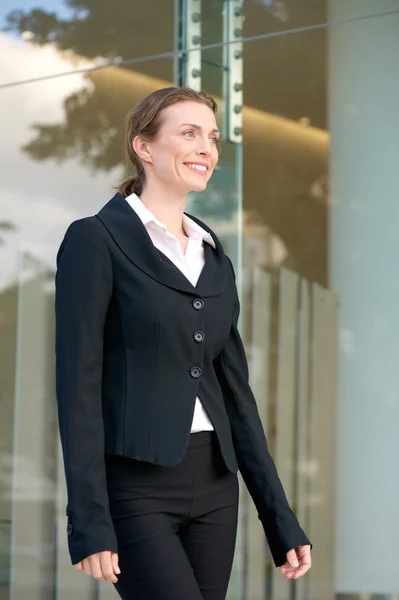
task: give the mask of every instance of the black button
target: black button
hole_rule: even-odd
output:
[[[72,526],[73,525],[69,523],[67,526],[67,532],[68,536],[72,535],[73,530]]]
[[[190,373],[193,378],[199,378],[201,375],[201,369],[198,367],[193,367],[190,369]]]
[[[194,299],[193,303],[192,303],[195,310],[200,310],[203,308],[204,304],[203,300],[198,298],[196,299]]]
[[[204,340],[205,336],[205,334],[201,331],[196,331],[194,334],[194,338],[196,342],[202,342]]]

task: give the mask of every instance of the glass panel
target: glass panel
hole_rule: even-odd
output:
[[[153,90],[173,84],[173,58],[156,59],[128,66],[123,65],[61,77],[50,76],[118,56],[127,59],[153,52],[172,51],[174,43],[174,25],[173,2],[168,2],[169,10],[161,16],[160,5],[165,10],[165,0],[134,8],[134,23],[140,31],[132,37],[126,14],[132,13],[130,4],[125,11],[107,10],[107,18],[96,3],[77,15],[60,4],[48,4],[32,16],[13,15],[16,30],[0,35],[0,48],[8,60],[0,72],[0,84],[34,77],[46,77],[34,83],[4,87],[0,91],[0,106],[4,119],[1,144],[2,190],[0,197],[0,351],[2,359],[0,366],[0,600],[44,599],[48,598],[94,600],[97,596],[97,583],[72,569],[66,544],[65,485],[55,412],[54,363],[53,285],[56,252],[68,225],[77,218],[96,213],[114,193],[112,187],[123,179],[126,169],[123,144],[123,126],[125,115],[133,104]],[[55,27],[61,19],[73,22],[67,33],[57,29],[59,52],[54,45]],[[15,4],[2,4],[0,18],[4,20]],[[51,25],[51,32],[46,30],[50,12],[56,12],[58,22]],[[144,35],[149,23],[158,35]],[[22,8],[29,13],[35,5],[24,2]],[[28,28],[34,35],[19,35]],[[110,594],[101,589],[102,600]]]
[[[301,123],[323,129],[326,129],[326,62],[327,58],[326,31],[324,29],[295,35],[289,35],[246,43],[244,48],[245,104],[248,108],[255,109],[288,119],[287,128],[292,121],[297,122],[302,119]]]
[[[324,26],[328,23],[337,23],[345,19],[352,19],[372,15],[377,15],[395,9],[394,3],[386,2],[377,3],[373,2],[348,2],[344,0],[335,0],[331,4],[336,5],[339,12],[340,6],[345,6],[345,15],[335,19],[328,9],[329,5],[328,0],[249,0],[244,3],[244,13],[245,17],[244,32],[245,37],[262,36],[269,34],[276,35],[298,29],[302,29]],[[288,37],[284,39],[288,52],[290,48],[290,41]]]
[[[399,480],[390,476],[390,457],[399,455],[399,442],[392,425],[399,419],[399,406],[395,399],[399,397],[397,354],[399,329],[397,315],[398,283],[395,257],[398,251],[397,225],[399,216],[398,140],[399,124],[397,109],[399,98],[399,79],[396,75],[399,49],[399,0],[366,3],[376,11],[397,11],[386,16],[346,24],[331,30],[329,38],[329,118],[331,130],[331,150],[330,169],[331,191],[329,239],[329,285],[340,297],[340,332],[338,402],[338,432],[336,546],[335,554],[337,591],[346,594],[360,591],[383,595],[398,594],[394,555],[397,539],[391,518],[397,508],[394,499],[399,492]],[[350,16],[353,11],[343,1],[329,5],[335,19]],[[373,561],[367,552],[366,545],[380,549]],[[363,523],[368,523],[366,543]]]
[[[326,130],[326,32],[306,32],[308,33],[245,44],[244,55],[245,73],[251,73],[251,77],[244,77],[244,169],[243,176],[245,212],[253,223],[263,227],[265,244],[272,244],[270,251],[259,255],[259,261],[271,268],[277,268],[281,265],[289,266],[310,279],[326,284],[326,204],[329,136]],[[298,63],[294,52],[289,51],[290,44],[307,49],[307,54],[319,57],[313,63],[303,60],[303,70],[298,72]],[[262,79],[268,82],[269,93],[265,94],[251,86],[251,80],[256,82]],[[251,259],[251,265],[255,266],[253,254],[244,253],[244,262]],[[271,60],[281,62],[277,72]],[[295,92],[288,95],[288,84]],[[256,94],[255,106],[250,104]]]
[[[325,23],[326,21],[326,0],[253,0],[244,3],[244,10],[245,18],[244,33],[245,37],[275,33],[288,30]]]
[[[306,531],[308,522],[310,482],[306,475],[309,462],[309,389],[308,373],[301,365],[309,365],[314,337],[308,340],[309,329],[304,331],[301,321],[300,282],[317,281],[322,285],[327,285],[327,190],[329,137],[326,128],[327,35],[325,29],[298,34],[273,37],[269,39],[249,42],[244,45],[243,214],[243,265],[245,273],[243,291],[246,347],[251,368],[251,384],[255,390],[260,414],[265,416],[267,438],[288,498]],[[295,585],[298,600],[309,600],[309,579],[291,584],[275,569],[267,550],[263,568],[245,558],[260,556],[262,530],[253,513],[255,509],[249,501],[243,521],[247,526],[242,570],[245,575],[243,585],[247,597],[263,600],[278,600],[291,597],[290,588]],[[262,342],[256,334],[262,305],[271,325]],[[256,283],[259,269],[269,275],[271,288],[265,287],[263,299],[259,297],[259,287]],[[319,596],[330,600],[332,578],[327,574],[330,578]],[[243,9],[246,17],[244,28],[247,36],[247,11],[252,9],[246,4]],[[324,544],[333,562],[333,544]],[[264,382],[260,360],[270,375]],[[331,461],[323,466],[331,474]],[[324,510],[331,508],[331,504],[323,503]],[[306,313],[308,326],[312,314]],[[255,306],[252,300],[255,295],[258,299]],[[308,394],[304,401],[303,390]],[[263,575],[263,584],[258,580]]]
[[[387,474],[388,453],[398,455],[399,447],[391,425],[392,412],[399,413],[391,398],[399,393],[395,361],[398,331],[396,321],[398,289],[392,258],[398,250],[393,223],[397,223],[399,186],[394,158],[397,154],[399,83],[394,58],[399,53],[399,5],[398,0],[382,2],[332,2],[329,6],[329,19],[334,22],[358,19],[332,27],[248,42],[244,48],[243,210],[243,313],[244,335],[251,368],[251,384],[256,391],[260,412],[268,417],[265,430],[290,502],[310,538],[321,549],[307,578],[290,584],[273,567],[269,572],[265,561],[265,589],[254,588],[253,569],[254,543],[260,525],[252,517],[250,504],[245,507],[242,521],[247,527],[242,557],[243,597],[274,600],[292,597],[309,600],[358,597],[364,592],[393,599],[395,592],[393,555],[395,539],[387,519],[379,516],[380,527],[367,526],[367,542],[363,526],[372,523],[382,501],[394,511],[392,500],[398,487]],[[253,298],[261,305],[256,277],[259,269],[272,277],[272,293],[265,287],[263,304],[271,322],[270,335],[265,332],[262,344],[253,329],[260,320]],[[383,553],[376,566],[366,556],[371,537]],[[267,361],[268,379],[262,384],[257,361]],[[244,3],[246,36],[249,15],[255,3]],[[295,290],[287,288],[287,272],[296,278]],[[268,360],[263,354],[269,348]]]
[[[32,0],[5,0],[1,3],[0,14],[0,24],[9,32],[2,42],[7,44],[8,56],[14,55],[12,80],[44,76],[86,66],[101,65],[110,61],[121,62],[173,51],[174,45],[174,0],[150,0],[133,4],[127,0],[120,0],[111,6],[106,2],[90,0],[64,2],[60,0],[43,0],[39,2]],[[127,69],[161,79],[167,78],[163,63],[151,60],[124,66]],[[28,64],[23,60],[24,52],[31,50],[31,42],[60,50],[66,62],[62,65],[51,50],[40,54],[40,60]],[[8,77],[3,78],[8,81],[12,73],[8,73]]]

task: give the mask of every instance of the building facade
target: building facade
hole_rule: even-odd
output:
[[[54,288],[55,256],[65,230],[72,221],[100,210],[128,169],[123,156],[124,117],[132,105],[149,92],[169,85],[187,85],[213,94],[219,106],[218,119],[223,141],[219,165],[205,193],[190,196],[187,209],[215,229],[235,265],[242,306],[240,325],[248,356],[251,381],[272,453],[291,504],[313,544],[313,568],[305,578],[289,583],[273,566],[259,520],[245,486],[241,484],[240,521],[228,600],[398,600],[399,588],[396,548],[399,537],[399,478],[396,467],[399,456],[399,280],[397,262],[399,251],[399,0],[160,0],[108,2],[59,0],[3,0],[0,9],[0,105],[2,114],[0,217],[0,577],[0,600],[104,600],[117,597],[111,584],[100,584],[71,568],[67,549],[64,474],[57,427],[54,375]]]

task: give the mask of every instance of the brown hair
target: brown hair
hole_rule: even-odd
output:
[[[187,87],[171,87],[160,89],[147,95],[131,109],[127,115],[125,123],[126,130],[125,137],[125,148],[126,156],[136,169],[136,175],[127,177],[123,182],[114,187],[126,197],[132,193],[141,194],[145,181],[145,173],[144,168],[132,145],[134,138],[139,135],[149,141],[154,139],[158,133],[162,122],[161,116],[162,110],[169,106],[182,102],[192,101],[204,104],[210,108],[215,114],[217,110],[217,103],[209,96],[203,92],[199,92]]]

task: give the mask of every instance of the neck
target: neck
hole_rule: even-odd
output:
[[[169,189],[163,185],[157,186],[148,182],[142,192],[140,199],[146,207],[160,222],[164,224],[168,231],[173,235],[177,237],[185,234],[183,227],[183,216],[184,210],[187,200],[187,194],[179,194],[174,190]]]

